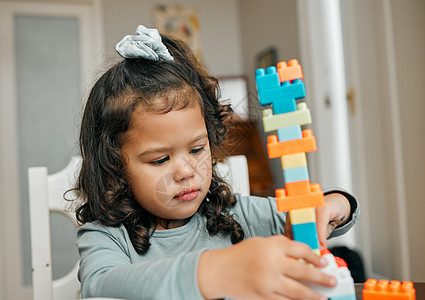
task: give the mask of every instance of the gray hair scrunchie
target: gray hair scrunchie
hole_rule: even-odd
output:
[[[137,58],[143,58],[151,60],[157,61],[161,59],[168,60],[174,60],[166,47],[162,42],[161,37],[157,29],[153,29],[144,27],[143,25],[139,25],[136,31],[136,35],[128,35],[124,37],[121,41],[117,43],[116,48],[117,52],[123,57],[132,59]]]

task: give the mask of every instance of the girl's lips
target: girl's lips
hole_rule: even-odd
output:
[[[188,189],[182,191],[173,198],[180,201],[190,201],[195,199],[198,195],[198,189]]]

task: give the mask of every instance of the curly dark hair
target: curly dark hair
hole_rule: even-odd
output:
[[[83,116],[79,141],[83,163],[75,189],[82,202],[75,211],[79,224],[96,221],[108,226],[125,225],[132,243],[138,254],[146,253],[150,246],[149,239],[157,225],[157,219],[139,205],[131,191],[125,172],[125,161],[121,150],[124,135],[129,128],[131,115],[137,105],[143,105],[143,108],[157,112],[166,113],[174,109],[183,109],[193,104],[183,99],[198,99],[206,124],[212,157],[212,180],[208,194],[209,201],[203,201],[198,210],[199,213],[207,218],[207,229],[210,235],[215,235],[221,232],[229,233],[232,244],[244,240],[244,233],[240,225],[228,211],[237,202],[229,186],[216,172],[214,166],[225,156],[220,147],[226,139],[227,131],[224,121],[232,112],[228,106],[221,106],[218,101],[219,95],[218,79],[211,77],[184,43],[167,37],[162,37],[164,43],[175,61],[136,59],[125,59],[116,64],[100,77],[93,87],[86,103]],[[197,97],[180,97],[188,93],[197,93]],[[158,104],[158,98],[165,99]]]

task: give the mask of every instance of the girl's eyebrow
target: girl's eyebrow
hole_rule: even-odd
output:
[[[168,152],[171,148],[167,147],[160,147],[156,148],[152,148],[145,151],[139,154],[138,157],[141,157],[149,154],[156,153],[164,152]]]
[[[171,150],[171,147],[158,147],[154,148],[151,148],[139,154],[138,157],[141,157],[145,155],[153,153],[166,152]],[[194,138],[190,143],[194,143],[198,141],[208,137],[208,133],[202,133]]]
[[[196,142],[197,141],[208,137],[208,133],[203,133],[193,139],[192,142]]]

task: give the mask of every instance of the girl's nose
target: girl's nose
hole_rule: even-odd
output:
[[[194,176],[195,171],[194,167],[190,158],[182,157],[175,162],[174,169],[174,180],[177,182],[187,179],[192,178],[190,177]]]

